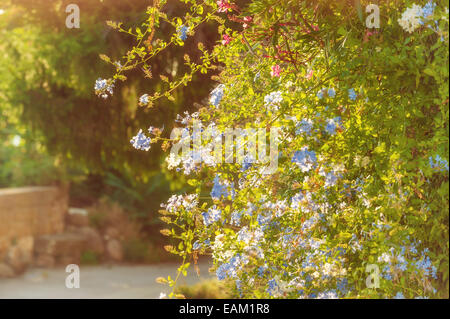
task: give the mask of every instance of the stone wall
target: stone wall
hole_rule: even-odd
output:
[[[68,208],[68,196],[67,191],[54,187],[26,187],[18,188],[0,189],[0,262],[11,257],[7,255],[16,253],[29,254],[23,250],[27,250],[32,255],[34,244],[34,238],[41,235],[60,233],[64,231],[65,218]],[[27,260],[27,255],[23,257]]]

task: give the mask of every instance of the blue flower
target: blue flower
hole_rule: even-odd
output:
[[[397,264],[397,268],[402,271],[406,271],[407,269],[407,264],[408,263],[405,262]]]
[[[236,226],[240,226],[241,221],[241,217],[243,213],[243,211],[234,211],[231,215],[231,224]]]
[[[99,78],[98,78],[95,83],[94,88],[96,90],[102,90],[106,88],[107,84],[107,80]]]
[[[338,179],[338,175],[337,177],[335,173],[334,175],[334,172],[330,172],[326,174],[325,179],[325,188],[330,187],[331,185],[331,187],[335,185]]]
[[[345,277],[344,279],[338,280],[337,283],[337,288],[340,293],[344,295],[347,293],[348,289],[348,281]]]
[[[335,90],[333,89],[335,88],[329,88],[328,91],[328,96],[332,98],[334,98],[336,94]]]
[[[300,206],[301,201],[305,198],[304,197],[303,193],[300,192],[298,193],[292,197],[291,202],[291,208],[294,209],[298,209]]]
[[[219,280],[225,280],[223,279],[227,278],[228,273],[229,265],[228,263],[223,263],[225,264],[220,265],[216,271],[216,275]]]
[[[219,208],[218,210],[215,205],[213,207],[209,208],[207,212],[203,212],[202,214],[203,220],[205,225],[208,226],[219,220],[220,220],[222,212]]]
[[[228,263],[224,263],[218,267],[216,271],[216,275],[219,280],[223,280],[227,278],[228,277],[232,278],[236,278],[237,276],[237,271],[241,264],[242,263],[244,264],[248,262],[248,258],[242,258],[240,254],[236,254],[236,255],[232,257]]]
[[[98,78],[95,83],[94,88],[96,94],[101,97],[105,99],[109,96],[107,95],[113,95],[114,81],[110,82],[107,81],[109,80]]]
[[[236,286],[236,288],[238,291],[240,296],[242,297],[242,293],[241,280],[237,279],[235,282]]]
[[[398,292],[394,297],[394,299],[405,299],[404,294],[403,296],[402,292]]]
[[[210,103],[217,108],[224,95],[225,84],[219,84],[212,92],[211,90]]]
[[[272,92],[264,97],[264,100],[265,106],[271,109],[271,111],[277,111],[279,107],[279,105],[283,100],[282,92],[280,91],[274,91],[276,92]]]
[[[300,151],[296,151],[292,159],[292,162],[297,164],[303,172],[306,172],[312,169],[317,161],[317,159],[316,155],[314,151],[308,151],[308,147],[303,147]]]
[[[424,19],[428,19],[431,15],[433,15],[436,4],[431,1],[429,1],[424,7],[423,5],[422,12],[422,16]],[[424,22],[421,18],[419,22],[419,23],[423,25],[424,23]]]
[[[262,276],[263,278],[266,272],[266,267],[261,266],[259,267],[258,268],[258,276],[262,278]]]
[[[255,161],[253,157],[254,156],[248,155],[247,154],[244,158],[243,162],[241,166],[241,171],[243,172],[247,170],[252,166]]]
[[[212,198],[218,200],[222,198],[222,195],[225,199],[226,198],[230,195],[232,199],[234,199],[235,193],[234,187],[234,183],[229,184],[225,182],[225,183],[221,182],[219,176],[214,177],[214,184],[212,190],[210,194]]]
[[[263,229],[268,225],[267,224],[271,221],[272,217],[270,213],[265,213],[267,214],[259,214],[257,217],[257,221],[260,227],[261,225]]]
[[[268,288],[266,290],[269,295],[273,297],[274,296],[277,294],[279,287],[275,279],[272,279],[268,281]]]
[[[330,135],[334,135],[337,127],[339,126],[340,128],[341,124],[341,120],[340,117],[337,117],[333,119],[328,119],[327,122],[325,129]]]
[[[449,169],[448,161],[441,158],[440,155],[436,155],[434,159],[433,158],[431,155],[429,158],[429,164],[431,168],[434,168],[442,171],[444,169],[448,171]]]
[[[435,266],[431,266],[431,276],[432,278],[437,279],[437,268]]]
[[[297,123],[296,128],[296,135],[298,135],[302,133],[306,133],[307,135],[311,135],[312,125],[313,127],[313,122],[309,119],[302,119],[301,121]]]
[[[322,99],[324,95],[324,92],[325,88],[323,88],[317,93],[317,97],[320,99]]]
[[[434,278],[437,278],[437,270],[435,266],[433,264],[432,266],[431,259],[427,256],[423,256],[420,260],[416,262],[416,267],[421,270],[423,270],[423,271],[426,276],[430,276]],[[425,253],[426,253],[425,249],[424,252]]]
[[[190,28],[184,25],[183,25],[179,27],[177,31],[179,39],[183,41],[185,41],[187,37],[187,33],[189,32]]]
[[[392,275],[388,272],[383,275],[381,276],[384,278],[389,281],[391,281],[393,279]]]
[[[355,101],[357,97],[357,95],[354,89],[352,88],[348,90],[348,93],[350,100]]]
[[[323,87],[317,94],[317,96],[320,100],[321,99],[324,97],[324,93],[327,93],[328,97],[333,98],[335,97],[336,93],[335,89],[333,88],[327,88]]]
[[[143,132],[142,134],[142,129],[140,129],[137,135],[133,137],[130,141],[134,148],[142,150],[147,151],[151,148],[150,147],[151,138],[147,137]]]

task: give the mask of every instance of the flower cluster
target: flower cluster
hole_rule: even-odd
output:
[[[313,126],[313,121],[309,119],[302,119],[302,120],[296,123],[296,130],[295,132],[297,135],[305,133],[305,134],[310,135],[311,135],[311,131]]]
[[[185,41],[187,38],[188,33],[190,30],[190,28],[184,25],[181,25],[177,30],[178,37],[181,41]]]
[[[169,199],[166,204],[161,204],[161,207],[165,208],[168,212],[173,213],[175,213],[181,209],[192,210],[197,207],[199,202],[198,199],[198,195],[196,194],[191,194],[189,195],[172,195]]]
[[[207,212],[203,212],[202,215],[205,226],[208,226],[220,220],[221,218],[222,211],[215,206],[212,206]]]
[[[357,95],[354,89],[352,88],[348,90],[348,95],[350,99],[350,100],[355,101],[357,99]]]
[[[149,99],[149,95],[147,94],[143,94],[139,99],[139,104],[140,106],[144,106],[148,105],[150,100]]]
[[[336,94],[336,92],[334,88],[322,88],[322,89],[318,91],[317,96],[320,100],[321,99],[326,95],[331,98],[334,98]]]
[[[227,45],[231,42],[232,38],[229,35],[225,34],[223,36],[222,45]]]
[[[114,82],[115,81],[98,78],[95,83],[94,88],[96,94],[104,99],[108,98],[108,94],[112,96],[113,94]]]
[[[307,172],[314,168],[317,162],[316,152],[312,151],[308,151],[308,147],[306,146],[300,150],[295,152],[292,158],[292,163],[294,163],[300,168],[302,172]]]
[[[342,126],[341,118],[339,117],[335,117],[337,118],[329,119],[328,118],[327,123],[325,129],[326,130],[328,134],[333,135],[335,134],[337,128],[341,128]]]
[[[281,67],[277,64],[273,66],[272,65],[271,76],[276,77],[280,77],[281,73]]]
[[[403,12],[401,17],[398,22],[402,28],[406,31],[410,33],[414,32],[419,26],[424,24],[426,20],[430,19],[433,15],[434,10],[436,6],[431,0],[426,5],[422,7],[416,4],[413,4],[412,7],[408,8]]]
[[[214,177],[214,184],[212,190],[210,194],[212,198],[213,199],[218,200],[222,198],[227,198],[229,195],[233,199],[235,195],[234,184],[235,183],[230,183],[227,181],[221,181],[219,176]]]
[[[210,104],[216,107],[218,107],[224,95],[225,84],[220,84],[213,90],[212,91],[210,97]]]
[[[279,108],[280,103],[283,102],[283,98],[282,93],[281,91],[275,91],[270,93],[264,97],[264,101],[266,108],[270,109],[273,113],[273,111],[277,111]]]
[[[233,7],[232,6],[227,0],[217,0],[218,10],[218,12],[226,12]]]
[[[444,170],[449,171],[449,165],[447,160],[441,158],[440,155],[437,155],[433,158],[431,155],[429,158],[429,164],[431,168],[440,170]]]
[[[130,142],[133,146],[135,148],[139,150],[148,151],[151,147],[151,138],[146,136],[143,132],[141,128],[138,133],[130,140]]]

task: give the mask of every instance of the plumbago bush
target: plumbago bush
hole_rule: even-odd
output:
[[[159,278],[174,287],[178,277],[202,255],[212,255],[216,277],[227,282],[237,298],[449,298],[449,252],[448,83],[448,1],[383,1],[379,3],[379,28],[368,28],[377,19],[365,11],[370,2],[346,1],[253,0],[244,5],[225,0],[213,1],[183,0],[188,9],[183,16],[167,16],[162,0],[148,8],[148,19],[140,28],[127,30],[121,23],[109,22],[110,26],[136,38],[136,44],[118,63],[103,55],[104,60],[116,66],[116,73],[109,79],[98,79],[95,93],[106,98],[113,93],[113,87],[126,79],[126,70],[141,67],[144,76],[151,77],[151,58],[170,45],[183,50],[184,41],[190,41],[199,25],[206,22],[221,37],[214,49],[208,51],[199,43],[200,58],[184,57],[191,71],[181,76],[160,73],[162,91],[142,93],[139,102],[142,107],[151,107],[161,98],[173,99],[172,92],[189,82],[197,72],[214,72],[217,85],[197,112],[180,115],[171,136],[158,127],[139,131],[130,143],[136,148],[147,151],[160,140],[164,150],[172,150],[164,162],[167,168],[187,176],[194,193],[174,195],[163,205],[162,218],[169,226],[161,232],[179,241],[166,249],[184,258],[176,278]],[[274,128],[278,128],[269,147],[277,167],[268,172],[269,162],[256,160],[255,153],[249,152],[242,158],[226,161],[222,152],[211,152],[228,129],[246,129],[243,139],[233,141],[238,150],[255,143],[251,132],[261,132],[268,141]],[[174,32],[165,39],[153,39],[154,30],[163,23],[171,23]],[[258,150],[264,154],[266,150],[258,138]],[[188,152],[178,152],[180,146],[190,148]],[[195,143],[195,134],[201,134],[201,142]]]

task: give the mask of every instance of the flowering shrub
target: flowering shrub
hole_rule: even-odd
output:
[[[347,1],[326,1],[254,0],[244,9],[229,1],[206,0],[200,4],[193,0],[182,0],[191,10],[183,17],[168,17],[164,10],[165,1],[161,0],[147,10],[148,19],[140,29],[126,31],[121,24],[110,22],[111,26],[136,37],[137,43],[124,58],[123,65],[110,80],[100,80],[95,87],[97,94],[108,97],[109,88],[125,79],[124,71],[140,66],[146,72],[151,68],[151,58],[169,45],[183,46],[200,23],[215,24],[221,39],[210,53],[199,43],[201,57],[197,63],[184,56],[191,72],[175,80],[161,73],[162,92],[141,92],[140,104],[149,108],[161,97],[172,98],[171,93],[181,85],[187,85],[194,73],[220,68],[217,87],[212,88],[211,97],[195,113],[179,116],[177,133],[165,138],[161,130],[150,129],[151,138],[140,132],[131,142],[137,149],[148,150],[151,144],[161,141],[164,150],[182,145],[193,149],[180,155],[172,151],[166,161],[169,168],[186,174],[195,190],[193,194],[175,195],[163,206],[162,219],[169,226],[161,232],[180,241],[178,246],[168,246],[166,250],[184,257],[179,276],[202,254],[212,255],[217,278],[228,282],[237,296],[248,298],[407,298],[448,297],[448,111],[448,3],[380,1],[381,25],[379,30],[366,29],[362,15],[362,4],[358,2],[349,11]],[[211,153],[216,140],[221,139],[226,128],[264,128],[267,133],[273,127],[278,127],[276,171],[267,174],[265,163],[256,162],[253,154],[246,154],[243,161],[224,161],[222,153]],[[174,32],[170,39],[153,39],[153,30],[162,23],[172,24]],[[254,141],[252,134],[247,134],[245,142],[234,141],[237,150]],[[193,132],[194,142],[191,146],[191,125],[198,125],[201,129]],[[174,286],[177,279],[169,278],[159,280]],[[196,134],[208,136],[199,143],[195,143]],[[375,273],[367,273],[367,266],[375,267]]]

